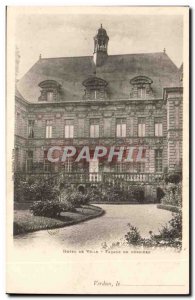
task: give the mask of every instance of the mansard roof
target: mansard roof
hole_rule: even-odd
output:
[[[40,89],[39,84],[44,81],[49,80],[55,80],[61,87],[62,96],[62,101],[68,101],[81,100],[84,93],[84,87],[82,83],[91,76],[95,76],[100,78],[108,83],[107,90],[109,100],[129,99],[130,89],[131,85],[129,81],[137,76],[145,76],[149,78],[153,81],[152,86],[154,98],[162,98],[163,94],[163,88],[168,87],[181,86],[181,81],[179,80],[178,69],[168,56],[166,53],[145,53],[141,54],[109,55],[103,65],[99,67],[95,67],[92,56],[56,58],[40,58],[33,66],[19,81],[17,87],[19,91],[28,102],[37,102],[40,95]]]

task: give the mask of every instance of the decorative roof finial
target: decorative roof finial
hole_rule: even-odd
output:
[[[164,47],[163,52],[164,53],[166,53],[166,49]]]
[[[43,58],[42,57],[41,53],[39,56],[39,59]]]

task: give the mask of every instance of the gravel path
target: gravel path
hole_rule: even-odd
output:
[[[54,248],[58,247],[66,249],[92,248],[101,247],[101,244],[105,242],[110,243],[120,241],[128,231],[127,223],[130,223],[138,228],[142,236],[148,236],[148,231],[158,232],[159,228],[169,221],[172,215],[171,212],[155,208],[157,206],[152,204],[146,205],[104,205],[96,205],[103,208],[106,212],[103,216],[75,225],[55,230],[45,231],[40,231],[18,236],[14,240],[15,247],[21,247],[23,248],[31,246],[31,249],[35,249],[47,247]]]

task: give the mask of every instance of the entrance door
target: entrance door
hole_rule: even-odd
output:
[[[101,180],[99,172],[99,163],[98,159],[91,159],[89,163],[89,179],[90,181],[94,181],[96,182]]]
[[[163,192],[162,188],[158,187],[157,190],[157,198],[156,202],[159,203],[161,203],[161,199],[165,196],[164,190]]]

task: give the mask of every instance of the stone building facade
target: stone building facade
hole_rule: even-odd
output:
[[[183,113],[182,106],[183,100],[182,73],[174,64],[165,52],[159,53],[130,54],[122,55],[108,55],[108,48],[109,38],[105,29],[101,25],[94,39],[94,51],[93,56],[56,58],[40,58],[30,70],[17,83],[15,103],[15,172],[20,172],[28,174],[57,174],[61,172],[72,174],[72,178],[78,174],[86,174],[85,182],[102,181],[106,177],[110,175],[113,179],[120,175],[123,181],[130,182],[143,182],[146,194],[155,200],[156,192],[155,180],[166,170],[174,171],[181,167],[182,159],[182,117]],[[105,160],[75,163],[74,159],[70,159],[62,163],[50,163],[47,158],[48,149],[53,146],[63,147],[73,145],[79,150],[84,146],[89,146],[92,153],[96,145],[102,145],[108,148],[114,147],[144,146],[145,163],[135,161],[126,163],[122,161],[109,163]]]

